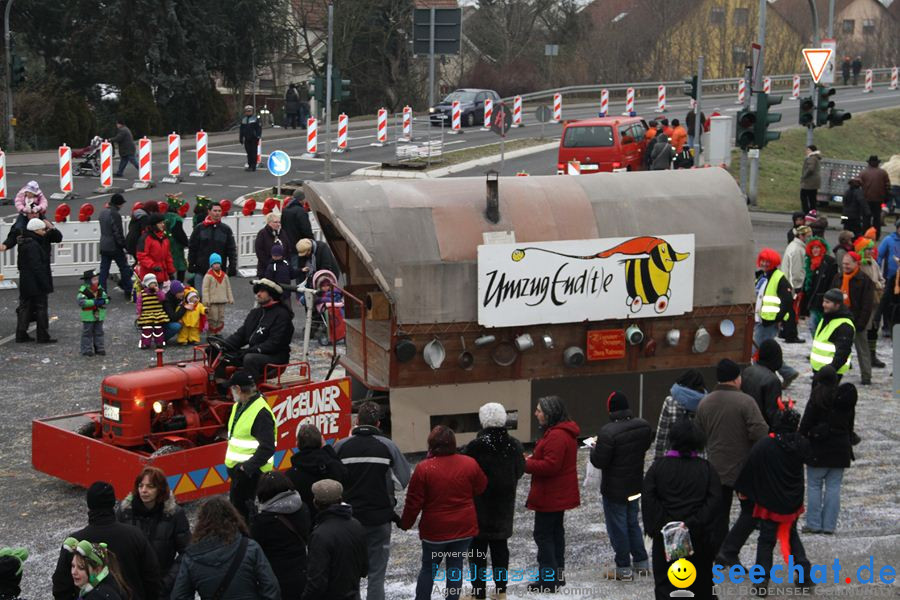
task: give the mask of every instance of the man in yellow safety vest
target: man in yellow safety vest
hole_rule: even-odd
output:
[[[758,350],[763,341],[777,338],[779,327],[786,325],[792,311],[793,297],[791,285],[783,272],[778,269],[782,259],[778,252],[770,248],[763,248],[757,257],[758,275],[756,285],[757,294],[756,311],[756,322],[753,335],[754,346]],[[794,369],[785,363],[777,370],[783,380],[783,388],[787,388],[800,374]]]
[[[254,381],[246,371],[238,370],[231,377],[228,384],[234,401],[228,423],[228,442],[224,461],[230,477],[230,500],[237,510],[247,519],[255,512],[254,498],[258,481],[262,472],[272,471],[274,464],[274,455],[277,436],[277,427],[275,417],[266,399],[258,392]]]
[[[810,356],[810,365],[815,373],[827,365],[831,365],[837,373],[839,379],[851,368],[851,354],[855,333],[855,329],[850,309],[844,305],[844,294],[839,288],[832,288],[826,292],[823,298],[823,317],[816,329]]]

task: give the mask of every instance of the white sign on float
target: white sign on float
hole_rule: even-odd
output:
[[[693,234],[669,235],[526,243],[479,245],[478,250],[478,322],[484,327],[497,327],[680,315],[693,310],[695,243]]]

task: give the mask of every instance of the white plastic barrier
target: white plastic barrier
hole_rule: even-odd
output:
[[[88,222],[71,221],[63,223],[54,223],[64,237],[61,243],[52,245],[51,262],[53,276],[81,276],[86,269],[99,268],[100,257],[99,250],[100,232],[99,223],[96,219]],[[255,267],[257,262],[254,247],[256,235],[265,224],[265,216],[258,212],[249,217],[233,215],[223,218],[223,222],[231,228],[236,240],[238,256],[238,268]],[[0,272],[4,279],[18,279],[19,275],[17,265],[17,247],[0,253]],[[12,226],[12,222],[0,222],[0,242],[5,240]],[[321,230],[314,215],[310,213],[310,220],[316,240],[322,240]],[[192,214],[184,220],[183,228],[189,238],[192,230]],[[123,226],[126,233],[131,216],[123,215]],[[114,262],[110,272],[119,272]],[[185,248],[185,258],[187,258],[187,248]]]

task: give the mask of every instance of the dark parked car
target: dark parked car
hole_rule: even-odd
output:
[[[484,124],[484,99],[492,98],[495,112],[500,103],[500,97],[495,91],[482,89],[459,89],[452,92],[435,106],[429,109],[431,125],[439,125],[443,119],[446,127],[451,127],[451,110],[453,101],[460,101],[461,126],[466,127]]]

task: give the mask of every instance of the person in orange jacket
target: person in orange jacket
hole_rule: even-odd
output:
[[[688,133],[684,127],[683,127],[678,119],[673,119],[671,123],[672,125],[672,133],[670,136],[670,142],[673,146],[675,148],[676,154],[680,153],[683,147],[687,143]]]

